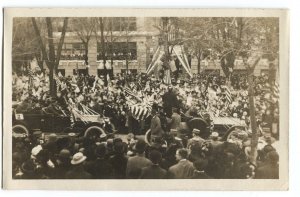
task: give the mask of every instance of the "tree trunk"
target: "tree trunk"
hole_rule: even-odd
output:
[[[169,68],[169,53],[168,38],[168,34],[167,30],[168,20],[170,20],[166,17],[164,17],[162,18],[163,22],[163,32],[164,46],[164,50],[165,56],[163,64],[164,66],[164,70],[168,70]]]
[[[254,70],[256,66],[260,60],[260,56],[259,58],[257,58],[252,66],[250,66],[245,60],[244,63],[246,66],[247,70],[249,87],[248,88],[248,93],[250,112],[250,121],[252,133],[251,143],[250,160],[253,164],[256,164],[257,152],[258,138],[257,127],[256,114],[255,110],[254,93]]]
[[[49,76],[50,88],[49,86],[50,90],[50,95],[53,97],[57,96],[56,95],[56,87],[55,82],[53,78],[54,78],[54,69],[50,69],[49,72]]]
[[[49,57],[49,64],[51,65],[49,70],[50,72],[49,76],[50,88],[50,95],[54,97],[55,95],[56,97],[56,88],[54,84],[55,83],[53,77],[55,73],[56,75],[55,62],[55,51],[53,39],[54,39],[53,36],[52,22],[50,17],[46,17],[47,31],[48,35],[48,39]]]
[[[105,45],[104,34],[104,30],[103,19],[104,18],[100,17],[100,24],[101,40],[101,44],[102,48],[101,46],[102,52],[101,50],[102,54],[103,64],[105,68],[106,61],[106,57],[105,54],[106,50]]]
[[[253,91],[254,85],[254,79],[253,72],[249,71],[251,72],[248,72],[248,79],[249,87],[248,87],[250,111],[250,119],[252,134],[251,143],[250,162],[256,164],[257,150],[258,139],[257,126],[255,111],[254,94],[254,89]]]

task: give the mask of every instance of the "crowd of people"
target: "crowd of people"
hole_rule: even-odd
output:
[[[256,163],[252,163],[250,147],[251,132],[236,130],[227,141],[221,140],[219,133],[213,131],[204,138],[200,130],[194,128],[192,136],[186,138],[180,134],[180,123],[183,118],[200,117],[230,117],[242,120],[249,126],[250,114],[248,98],[248,82],[246,76],[236,75],[231,77],[231,87],[223,76],[212,75],[194,75],[192,79],[187,80],[179,78],[172,80],[172,84],[164,85],[160,79],[142,74],[121,74],[103,77],[84,75],[63,77],[60,73],[55,78],[58,91],[56,97],[51,97],[49,89],[49,78],[46,73],[36,72],[29,75],[24,74],[20,75],[13,73],[13,100],[20,103],[16,109],[25,112],[54,113],[58,115],[65,115],[71,112],[67,109],[70,104],[77,106],[84,105],[104,116],[109,117],[119,133],[129,133],[126,141],[114,134],[103,135],[93,139],[85,137],[76,139],[71,137],[65,138],[60,138],[53,133],[44,141],[39,140],[39,136],[13,139],[13,178],[30,179],[47,178],[60,179],[64,178],[71,179],[106,179],[143,178],[147,179],[158,178],[214,178],[218,179],[229,178],[279,178],[278,165],[279,157],[276,150],[279,137],[279,114],[278,99],[272,93],[273,84],[265,74],[255,78],[254,95],[256,107],[256,117],[258,125],[262,127],[257,154]],[[135,103],[153,103],[150,116],[145,120],[135,120],[129,106]],[[137,136],[143,133],[150,127],[151,139],[149,144]],[[125,91],[124,87],[130,90],[131,94]]]
[[[258,150],[257,163],[251,163],[249,159],[249,140],[244,136],[237,136],[235,140],[221,141],[215,132],[206,140],[199,136],[200,130],[193,129],[193,137],[185,142],[177,137],[170,135],[167,140],[168,146],[157,138],[153,143],[148,144],[142,139],[129,134],[125,140],[113,135],[102,136],[96,140],[89,138],[82,138],[78,139],[70,138],[58,138],[55,134],[51,134],[44,143],[37,139],[21,138],[15,138],[13,141],[13,153],[12,157],[13,165],[13,178],[18,179],[139,179],[166,179],[170,178],[181,179],[247,179],[251,178],[264,179],[275,179],[279,177],[278,166],[279,156],[270,137],[265,139],[264,147]]]

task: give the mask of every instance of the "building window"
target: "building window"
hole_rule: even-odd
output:
[[[132,60],[136,60],[137,58],[137,46],[136,42],[128,42],[128,44],[125,42],[114,42],[112,43],[105,43],[105,51],[106,60],[112,60],[110,59],[117,60],[127,60],[125,59]],[[101,60],[103,59],[102,54],[101,43],[98,43],[97,46],[97,60]]]
[[[112,80],[113,76],[113,69],[105,69],[107,70],[103,69],[97,69],[97,71],[98,77],[107,75],[108,73],[110,77]]]
[[[64,43],[62,47],[61,56],[61,60],[85,60],[86,56],[85,48],[83,43]]]
[[[110,31],[136,31],[137,29],[136,22],[136,18],[134,17],[113,17],[109,18],[105,18],[104,20],[106,24],[109,24],[105,27],[108,28],[105,30]]]

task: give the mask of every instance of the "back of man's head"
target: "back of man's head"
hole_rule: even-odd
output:
[[[188,156],[188,151],[186,149],[182,148],[183,149],[179,149],[177,150],[179,155],[182,159],[186,159]]]
[[[157,164],[161,161],[162,157],[162,155],[159,151],[155,150],[152,150],[149,155],[149,158],[153,164]]]
[[[135,149],[138,154],[140,154],[144,153],[146,146],[146,144],[144,140],[138,140],[135,145]]]
[[[199,159],[193,162],[193,166],[194,166],[196,170],[200,171],[204,171],[206,168],[208,164],[208,160],[204,159]]]

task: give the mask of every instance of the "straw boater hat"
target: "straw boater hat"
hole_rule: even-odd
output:
[[[71,161],[71,164],[76,165],[77,165],[85,161],[87,157],[82,154],[84,153],[79,152],[77,153],[73,156],[73,157]]]

